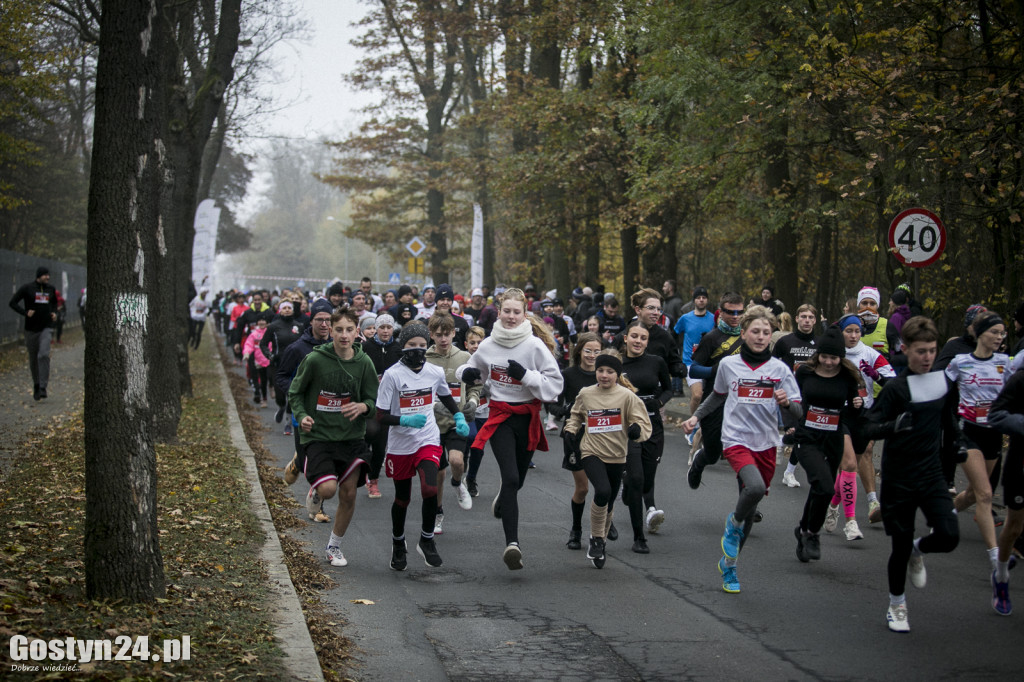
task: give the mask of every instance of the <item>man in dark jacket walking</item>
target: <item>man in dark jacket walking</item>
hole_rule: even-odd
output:
[[[34,387],[33,399],[38,400],[47,398],[47,389],[50,365],[50,352],[52,333],[52,324],[56,321],[58,308],[57,293],[54,287],[49,284],[50,276],[47,267],[41,266],[37,269],[35,281],[20,287],[8,304],[17,313],[25,317],[25,340]]]

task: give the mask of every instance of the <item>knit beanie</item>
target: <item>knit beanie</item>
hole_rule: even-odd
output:
[[[403,327],[398,340],[399,348],[404,348],[407,342],[411,339],[417,337],[422,337],[429,346],[430,340],[429,335],[429,331],[426,325],[419,321],[415,321],[407,324]]]
[[[623,366],[621,361],[614,355],[601,353],[603,354],[598,355],[595,362],[595,370],[602,367],[608,367],[614,370],[617,374],[621,376],[623,372]]]
[[[844,358],[846,354],[845,343],[840,329],[836,327],[829,327],[817,343],[817,353],[835,356],[840,358]]]
[[[329,314],[333,314],[333,307],[329,300],[325,298],[318,298],[312,305],[310,309],[310,316],[312,320],[318,313],[325,312]]]

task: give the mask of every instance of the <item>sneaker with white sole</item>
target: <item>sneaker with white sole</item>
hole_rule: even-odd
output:
[[[657,534],[659,527],[664,521],[664,512],[654,507],[649,507],[645,519],[645,528],[647,533],[652,534]]]
[[[1008,582],[998,582],[996,571],[993,571],[990,578],[993,591],[992,606],[999,615],[1008,616],[1012,614],[1012,604],[1009,595],[1008,586]]]
[[[315,520],[317,513],[321,510],[322,501],[315,489],[311,487],[307,493],[306,502],[307,513],[310,520]]]
[[[400,541],[393,541],[393,548],[392,557],[390,563],[390,569],[397,571],[405,571],[407,568],[407,545],[405,540]]]
[[[840,509],[838,505],[830,505],[827,512],[823,527],[824,531],[831,533],[836,530],[840,516]]]
[[[509,570],[518,570],[523,568],[522,553],[517,543],[510,543],[503,552],[503,562],[505,563]]]
[[[886,616],[889,629],[894,632],[905,633],[910,631],[907,608],[905,603],[895,605],[890,605]]]
[[[366,486],[368,497],[371,499],[378,499],[382,497],[379,488],[379,484],[377,479],[371,479],[367,481]]]
[[[797,488],[801,485],[795,477],[793,472],[786,471],[783,476],[782,481],[787,487],[793,488]]]
[[[443,534],[444,530],[443,531],[444,513],[438,513],[435,518],[435,526],[433,531],[435,535]]]
[[[880,503],[876,500],[871,500],[869,503],[869,511],[868,518],[870,523],[874,524],[882,521],[881,510]]]
[[[340,547],[332,546],[328,546],[326,549],[326,557],[332,566],[341,567],[347,566],[348,563],[341,550]]]
[[[912,584],[917,588],[925,588],[927,581],[927,572],[923,560],[923,555],[912,555],[908,562],[908,576]]]
[[[602,569],[606,561],[606,547],[605,540],[601,538],[590,537],[589,542],[589,546],[587,554],[587,559],[591,561],[595,568]]]
[[[424,560],[427,566],[432,567],[440,567],[442,564],[442,560],[437,550],[433,538],[428,539],[421,537],[417,545],[417,552]]]
[[[549,417],[546,423],[545,427],[547,431],[552,432],[558,430],[558,425],[553,417]]]
[[[297,466],[297,454],[293,454],[293,458],[291,460],[286,466],[284,470],[284,479],[287,485],[293,485],[297,479],[300,473]]]
[[[850,518],[845,522],[844,529],[844,533],[847,540],[852,541],[863,539],[863,534],[860,530],[855,518]]]
[[[502,517],[500,501],[501,491],[501,487],[499,483],[499,488],[492,502],[491,508],[492,514],[495,518],[499,519]]]
[[[462,480],[456,488],[457,501],[461,509],[466,510],[472,509],[473,504],[471,495],[470,495],[466,481]]]

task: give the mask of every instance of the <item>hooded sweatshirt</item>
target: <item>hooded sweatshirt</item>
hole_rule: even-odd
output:
[[[300,424],[306,415],[314,418],[314,426],[310,432],[301,431],[300,438],[302,444],[316,441],[323,442],[338,442],[364,438],[366,420],[374,417],[378,386],[375,368],[367,355],[356,345],[352,359],[343,360],[336,353],[332,343],[316,346],[302,361],[288,391],[288,399],[296,422]],[[368,406],[368,412],[351,421],[341,413],[341,407],[353,401],[362,402]]]
[[[478,384],[469,388],[456,377],[456,369],[469,361],[471,354],[452,345],[444,356],[437,349],[436,344],[428,348],[426,355],[426,362],[439,367],[443,370],[453,398],[466,415],[467,420],[473,420],[476,408],[479,404],[482,385]],[[454,417],[442,403],[435,402],[434,411],[439,430],[443,434],[455,427]]]

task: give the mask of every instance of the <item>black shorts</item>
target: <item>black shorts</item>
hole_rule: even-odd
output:
[[[951,527],[956,527],[958,522],[947,486],[941,474],[937,477],[933,476],[929,477],[930,482],[920,486],[914,485],[906,486],[895,483],[883,476],[880,487],[881,514],[886,534],[890,536],[899,533],[914,533],[917,509],[921,510],[930,528],[947,530]]]
[[[353,474],[358,476],[357,487],[364,486],[369,468],[370,455],[364,439],[358,439],[338,442],[314,441],[305,444],[306,460],[305,472],[307,480],[313,487],[326,480],[344,481]]]
[[[442,452],[439,467],[439,471],[445,471],[449,466],[448,450],[454,450],[466,454],[469,443],[468,438],[458,435],[454,428],[440,435],[440,443],[442,448]]]
[[[961,427],[964,438],[967,442],[967,448],[981,451],[985,460],[997,460],[1001,455],[1003,439],[1002,434],[989,427],[984,427],[961,419]]]
[[[1009,509],[1016,510],[1024,510],[1024,451],[1015,451],[1011,449],[1007,454],[1002,473],[1004,502]]]
[[[843,423],[844,427],[844,431],[849,433],[854,452],[858,454],[864,453],[871,441],[864,433],[862,421],[858,418],[857,420],[848,422],[844,420]]]

